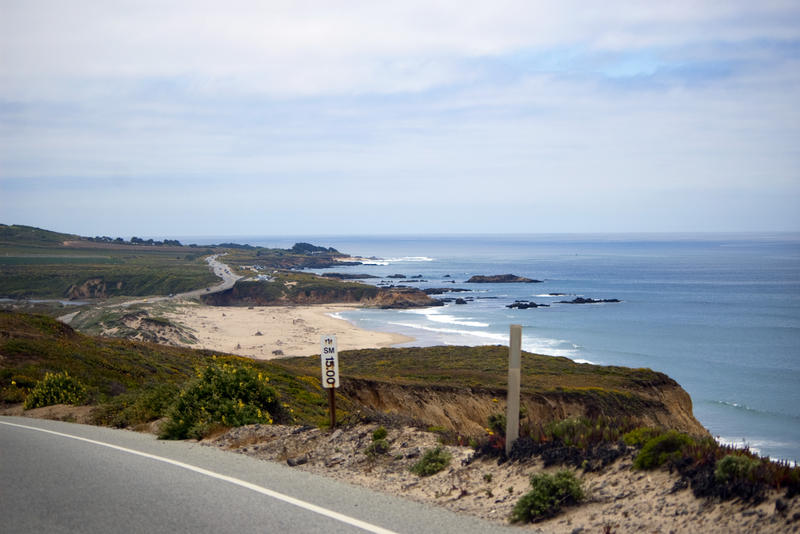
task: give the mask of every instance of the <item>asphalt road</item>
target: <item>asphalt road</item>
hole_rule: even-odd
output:
[[[293,469],[289,467],[188,442],[157,441],[152,435],[52,421],[0,416],[0,532],[31,533],[85,532],[90,533],[141,532],[231,533],[266,532],[297,533],[426,533],[486,534],[519,530],[360,488]]]

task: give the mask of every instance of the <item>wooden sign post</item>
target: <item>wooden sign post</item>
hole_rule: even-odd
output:
[[[321,337],[321,359],[322,387],[328,389],[330,421],[330,426],[334,429],[336,423],[335,402],[335,388],[339,388],[339,374],[337,344],[335,335],[325,335]]]
[[[508,386],[506,429],[506,454],[509,455],[514,441],[518,439],[519,433],[520,394],[521,380],[521,337],[522,327],[519,325],[510,325]]]

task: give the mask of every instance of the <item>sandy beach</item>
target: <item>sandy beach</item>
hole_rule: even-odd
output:
[[[336,334],[339,351],[367,348],[383,348],[414,340],[403,335],[365,330],[357,327],[345,320],[332,317],[331,314],[359,307],[355,305],[339,304],[335,305],[244,307],[218,307],[195,304],[186,304],[165,315],[171,320],[192,330],[199,342],[188,346],[215,350],[260,359],[270,359],[285,356],[306,356],[320,353],[320,335]]]

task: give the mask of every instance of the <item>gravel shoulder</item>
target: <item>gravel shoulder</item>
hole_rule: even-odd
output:
[[[521,496],[529,492],[529,475],[543,471],[554,472],[557,468],[544,468],[540,460],[499,464],[493,458],[470,461],[473,451],[470,447],[446,446],[453,458],[448,469],[428,477],[419,477],[408,470],[426,450],[438,446],[438,434],[406,426],[388,429],[389,450],[385,454],[371,455],[365,453],[377,424],[363,424],[345,429],[327,430],[303,427],[256,425],[234,429],[203,442],[203,444],[275,462],[287,463],[297,469],[323,475],[390,494],[444,507],[453,511],[507,524],[510,513]],[[782,493],[772,492],[759,506],[736,501],[720,502],[694,498],[690,489],[676,487],[678,477],[663,470],[644,472],[631,470],[633,451],[597,473],[576,472],[588,497],[584,503],[553,518],[525,527],[534,531],[571,534],[594,532],[632,533],[637,532],[664,533],[771,533],[800,532],[800,498],[783,499]],[[779,498],[785,506],[780,512],[776,506]]]

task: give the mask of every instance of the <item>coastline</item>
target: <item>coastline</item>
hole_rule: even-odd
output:
[[[289,306],[222,307],[187,303],[165,314],[168,319],[190,329],[199,341],[193,344],[183,343],[187,347],[215,350],[256,359],[271,359],[290,356],[307,356],[320,354],[320,336],[329,334],[336,334],[339,351],[369,348],[383,348],[414,341],[414,338],[399,334],[366,330],[333,315],[339,312],[360,307],[354,304],[334,304]]]

